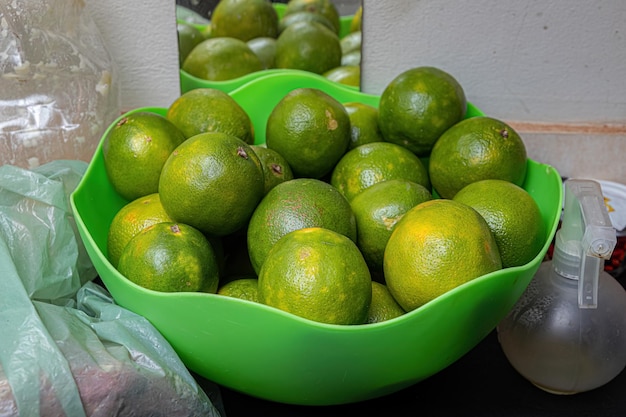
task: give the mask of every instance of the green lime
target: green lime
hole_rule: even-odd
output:
[[[276,55],[275,60],[276,68],[302,70],[320,74],[340,65],[342,55],[340,41],[336,34],[325,26],[317,22],[299,21],[286,27],[279,36],[276,43]]]
[[[350,140],[350,121],[346,110],[342,104],[327,93],[315,88],[296,88],[282,98],[269,115],[266,127],[266,146],[270,149],[274,149],[286,159],[296,177],[320,178],[329,173],[347,150]]]
[[[149,289],[163,292],[200,291],[216,293],[219,281],[219,268],[216,256],[211,245],[201,232],[186,224],[169,222],[163,222],[149,226],[133,237],[127,244],[120,257],[118,267],[119,272],[136,284]]]
[[[308,319],[325,323],[351,325],[364,323],[367,318],[372,296],[371,278],[367,266],[354,242],[345,236],[334,231],[318,227],[295,230],[282,237],[271,249],[258,277],[258,297],[260,302]]]
[[[386,86],[381,95],[379,106],[379,124],[386,141],[404,146],[419,156],[427,156],[438,139],[447,129],[463,119],[466,111],[466,99],[462,86],[453,76],[439,68],[431,67],[415,67],[407,70],[398,75]]]
[[[323,227],[342,234],[356,242],[357,236],[356,219],[348,201],[333,187],[329,184],[320,180],[305,178],[301,178],[284,182],[276,186],[266,194],[256,208],[248,224],[247,239],[250,259],[255,271],[258,273],[272,246],[284,235],[294,230],[310,227]]]
[[[226,133],[237,137],[249,144],[253,144],[254,138],[253,125],[247,112],[234,100],[232,96],[218,89],[212,88],[198,88],[186,92],[173,101],[167,110],[166,118],[179,128],[187,138],[202,133],[213,132]]]
[[[211,16],[212,34],[213,37],[230,37],[239,39],[245,42],[258,37],[268,37],[275,38],[278,34],[278,16],[276,11],[271,2],[267,0],[220,0],[215,7]]]
[[[244,227],[264,194],[264,181],[262,167],[259,159],[249,145],[234,136],[222,133],[211,132],[196,135],[186,140],[173,152],[164,165],[159,183],[159,192],[163,206],[172,219],[192,226],[211,236],[222,236],[230,234]]]
[[[123,117],[116,122],[107,133],[103,141],[102,148],[105,170],[112,185],[121,196],[130,201],[143,196],[156,193],[162,168],[171,152],[186,139],[183,132],[174,124],[166,118],[155,113],[147,112],[136,112]]]
[[[255,52],[249,47],[247,43],[239,39],[230,37],[212,37],[203,41],[193,48],[184,61],[182,67],[183,70],[191,75],[204,80],[213,81],[222,81],[234,79],[263,69],[263,64]]]
[[[527,169],[527,155],[525,145],[518,133],[511,126],[500,120],[489,117],[474,117],[457,123],[445,132],[436,143],[432,150],[429,161],[429,173],[434,188],[441,197],[452,199],[457,192],[470,183],[485,179],[499,179],[509,181],[519,186],[523,184]]]

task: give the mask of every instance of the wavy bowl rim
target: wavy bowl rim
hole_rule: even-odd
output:
[[[411,321],[415,317],[426,313],[438,304],[447,302],[448,298],[455,297],[469,287],[479,285],[484,281],[497,279],[504,275],[523,272],[538,267],[541,261],[545,256],[551,244],[559,223],[560,217],[556,215],[546,233],[546,241],[537,255],[530,261],[523,265],[501,269],[473,279],[452,289],[417,308],[395,318],[379,323],[368,323],[356,325],[329,324],[310,320],[276,308],[252,301],[230,298],[224,301],[238,303],[248,306],[252,315],[254,310],[259,309],[266,310],[272,314],[280,315],[299,322],[313,329],[324,330],[339,330],[351,332],[363,332],[370,328],[379,330],[387,326],[392,327],[404,321]],[[205,298],[209,300],[219,297],[223,301],[224,295],[196,292],[185,292],[169,293],[156,291],[144,288],[134,283],[118,272],[109,261],[94,239],[83,219],[79,208],[76,204],[75,197],[82,192],[87,192],[86,188],[92,176],[96,175],[95,158],[102,158],[102,144],[107,133],[117,121],[130,114],[145,111],[164,111],[163,107],[140,107],[122,114],[107,128],[94,153],[93,158],[80,182],[70,196],[70,202],[76,222],[86,235],[84,240],[96,253],[98,257],[108,268],[108,272],[133,290],[156,299],[179,299],[183,301],[188,298]],[[556,169],[548,164],[538,162],[528,158],[527,163],[547,170],[558,176]],[[558,200],[561,208],[563,197],[563,187],[558,187]],[[106,278],[99,275],[103,281],[106,287]]]

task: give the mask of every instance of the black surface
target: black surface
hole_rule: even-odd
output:
[[[566,396],[547,393],[535,387],[512,368],[501,349],[494,331],[472,350],[458,361],[430,378],[398,392],[380,398],[347,405],[310,407],[276,403],[255,398],[223,387],[219,388],[224,417],[255,416],[303,416],[345,416],[349,415],[368,416],[413,415],[418,416],[469,416],[556,417],[560,416],[577,417],[626,417],[626,370],[605,385],[592,391]],[[206,382],[199,378],[200,385]],[[213,387],[207,387],[207,392]]]

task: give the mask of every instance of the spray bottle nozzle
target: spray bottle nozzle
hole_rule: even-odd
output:
[[[603,265],[603,260],[610,258],[616,243],[616,234],[609,217],[599,183],[589,180],[570,179],[565,182],[565,203],[561,227],[556,234],[553,262],[554,269],[562,275],[573,279],[578,279],[578,299],[580,308],[597,308],[597,297],[598,277]]]

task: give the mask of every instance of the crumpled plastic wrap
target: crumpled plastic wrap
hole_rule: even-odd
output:
[[[82,245],[72,217],[69,197],[88,165],[81,161],[57,160],[32,170],[6,165],[0,166],[0,307],[0,416],[198,416],[219,417],[220,413],[186,368],[167,341],[146,319],[116,305],[108,292],[92,281],[96,274]]]
[[[96,273],[80,240],[75,237],[75,228],[69,202],[69,192],[75,188],[86,169],[86,163],[79,161],[53,161],[31,171],[10,165],[0,166],[0,236],[4,239],[28,297],[33,299],[58,301],[73,296],[81,285],[95,277]]]
[[[112,58],[95,23],[86,9],[83,0],[9,0],[0,3],[0,164],[10,164],[26,168],[32,168],[54,160],[65,159],[90,160],[105,129],[120,113],[120,96],[117,72]]]

